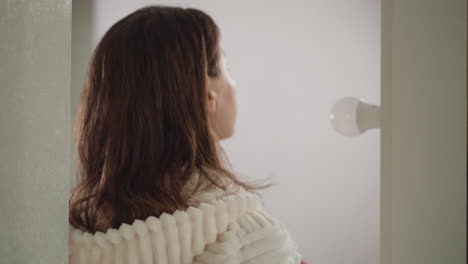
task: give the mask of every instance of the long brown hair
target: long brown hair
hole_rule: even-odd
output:
[[[117,228],[123,223],[131,224],[137,219],[145,219],[149,216],[158,216],[165,212],[170,213],[185,207],[190,194],[184,192],[184,187],[195,170],[202,172],[197,186],[201,186],[203,181],[219,188],[226,189],[220,180],[209,176],[206,170],[213,170],[223,177],[251,191],[264,188],[270,185],[255,186],[240,181],[223,163],[225,155],[211,130],[205,109],[205,76],[217,77],[219,73],[220,30],[210,16],[198,9],[163,6],[146,6],[128,15],[113,25],[102,38],[93,53],[76,118],[75,130],[78,184],[71,192],[69,202],[69,221],[72,226],[88,232],[105,231],[109,228]]]

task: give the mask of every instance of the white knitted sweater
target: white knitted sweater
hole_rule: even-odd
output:
[[[291,238],[285,226],[272,217],[262,209],[262,202],[259,196],[236,185],[238,191],[228,195],[218,188],[214,191],[199,192],[190,199],[190,207],[184,211],[179,210],[171,214],[164,213],[158,218],[150,215],[145,221],[136,220],[130,225],[124,223],[117,229],[108,229],[106,233],[98,232],[93,234],[76,229],[70,228],[70,249],[69,264],[101,263],[132,264],[173,264],[196,263],[200,264],[229,263],[258,263],[299,264],[301,260],[297,245]],[[233,191],[232,186],[227,191]]]

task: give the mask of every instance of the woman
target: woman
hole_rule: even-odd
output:
[[[286,228],[262,209],[262,201],[255,191],[269,186],[255,186],[241,181],[224,165],[227,160],[218,142],[233,135],[236,112],[234,83],[226,70],[226,61],[220,45],[220,33],[218,27],[208,15],[198,9],[161,6],[149,6],[136,11],[117,22],[106,32],[94,52],[77,114],[76,134],[79,182],[70,195],[70,263],[301,263],[296,243],[292,241]]]

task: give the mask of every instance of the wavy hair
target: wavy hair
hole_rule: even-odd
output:
[[[123,223],[131,224],[137,219],[145,219],[149,216],[159,216],[164,212],[171,213],[178,209],[187,208],[187,202],[192,193],[187,193],[184,188],[195,170],[202,172],[194,192],[205,182],[210,186],[225,189],[220,178],[225,178],[251,191],[265,188],[271,185],[257,186],[240,181],[224,164],[227,158],[212,130],[205,108],[205,94],[206,76],[215,77],[219,75],[220,42],[220,30],[211,17],[199,9],[163,6],[159,5],[141,8],[121,19],[106,32],[93,52],[75,120],[75,143],[78,185],[71,192],[69,202],[69,221],[72,226],[88,232],[104,232],[109,228],[118,228]],[[216,171],[219,178],[209,176],[207,170]]]

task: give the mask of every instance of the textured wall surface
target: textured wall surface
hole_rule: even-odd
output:
[[[16,264],[39,263],[68,263],[68,208],[70,111],[70,55],[71,33],[71,0],[43,0],[25,1],[3,0],[0,4],[0,79],[2,83],[0,89],[0,263]]]

